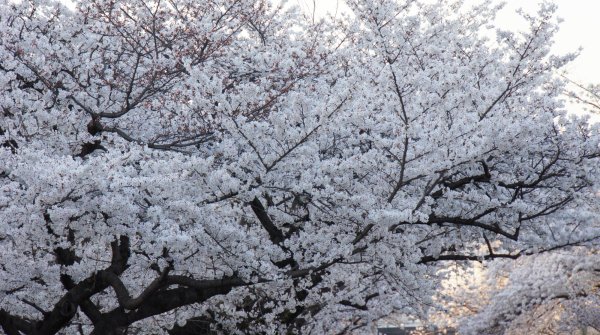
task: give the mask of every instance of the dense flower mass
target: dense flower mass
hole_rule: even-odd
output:
[[[567,312],[583,318],[592,311],[599,267],[595,254],[600,232],[600,128],[583,119],[567,116],[561,96],[567,83],[555,72],[575,57],[548,54],[556,27],[552,4],[542,5],[536,15],[524,15],[530,29],[522,32],[501,31],[489,25],[499,8],[489,1],[471,8],[447,1],[348,0],[351,16],[319,21],[295,9],[262,0],[80,0],[73,11],[53,0],[1,1],[0,8],[0,329],[9,334],[147,334],[215,331],[228,334],[340,334],[366,332],[374,320],[393,313],[423,316],[441,300],[435,298],[449,264],[503,259],[499,271],[509,276],[462,328],[467,333],[512,331],[544,305],[568,301]]]

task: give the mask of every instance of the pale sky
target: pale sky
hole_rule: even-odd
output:
[[[558,7],[557,16],[565,20],[560,24],[560,29],[556,36],[553,51],[556,55],[571,52],[575,52],[581,47],[581,52],[578,58],[566,67],[568,78],[585,86],[589,84],[600,84],[600,37],[600,0],[552,0]],[[524,27],[522,20],[515,12],[518,8],[522,8],[527,12],[535,12],[538,4],[543,0],[505,0],[506,6],[497,17],[497,26],[509,29],[518,29]],[[314,5],[316,7],[315,14],[322,17],[326,12],[333,13],[344,10],[343,1],[339,0],[288,0],[288,4],[296,4],[308,11],[312,11]],[[61,0],[68,5],[71,0]],[[481,0],[467,0],[467,2],[477,2]],[[600,114],[596,118],[600,119]]]
[[[567,67],[571,79],[584,84],[593,83],[600,83],[600,37],[600,0],[553,0],[558,6],[557,16],[564,20],[556,37],[556,42],[552,50],[558,54],[577,51],[579,47],[583,48],[579,58]],[[506,0],[506,5],[498,17],[497,25],[505,29],[519,28],[521,23],[520,17],[515,13],[516,9],[521,8],[528,12],[535,12],[539,0]],[[301,7],[307,10],[312,10],[313,2],[316,6],[316,12],[318,16],[328,12],[332,13],[342,6],[340,0],[295,0]],[[470,0],[474,2],[478,0]]]
[[[600,0],[553,0],[558,6],[557,16],[564,20],[556,37],[556,42],[553,48],[554,52],[558,54],[577,51],[579,47],[583,48],[579,57],[567,67],[569,78],[584,85],[600,83],[600,40],[598,36],[600,32]],[[529,12],[535,12],[537,5],[541,0],[505,0],[506,5],[498,17],[498,26],[505,28],[519,28],[520,18],[514,11],[520,7]],[[295,2],[307,10],[312,10],[313,3],[316,7],[316,15],[321,16],[327,12],[333,13],[342,9],[342,1],[338,0],[290,0],[291,5]],[[69,3],[69,0],[61,0],[65,3]],[[479,0],[469,0],[474,3]]]
[[[558,6],[557,16],[565,20],[560,24],[560,29],[556,36],[556,42],[553,48],[555,53],[564,53],[577,50],[579,46],[583,48],[579,57],[567,67],[571,79],[585,84],[592,83],[600,83],[600,39],[598,35],[600,31],[600,1],[596,0],[553,0]],[[513,12],[520,7],[528,11],[535,11],[538,0],[508,0],[507,5],[499,17],[498,24],[509,27],[518,17]]]
[[[582,48],[578,58],[565,67],[569,79],[584,86],[591,84],[600,84],[600,33],[600,0],[550,0],[558,5],[557,16],[564,20],[560,25],[560,29],[555,38],[555,43],[552,48],[553,53],[559,55],[577,51]],[[538,4],[544,0],[504,0],[506,5],[497,17],[496,26],[504,29],[515,30],[526,28],[525,22],[515,11],[520,8],[530,13],[536,13]],[[345,10],[341,0],[288,0],[290,4],[296,4],[310,12],[316,7],[315,13],[318,18],[326,13],[338,13]],[[577,114],[585,113],[582,105],[567,101],[567,111]],[[591,116],[594,122],[600,122],[600,114],[596,114]],[[466,3],[476,3],[482,0],[467,0]],[[570,88],[577,90],[574,85]]]

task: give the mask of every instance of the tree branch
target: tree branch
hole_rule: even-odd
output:
[[[63,327],[69,323],[76,313],[79,305],[91,297],[107,288],[110,284],[103,278],[102,271],[93,274],[69,290],[55,305],[52,311],[45,316],[43,320],[37,323],[32,334],[55,334],[60,331]],[[121,236],[118,241],[111,242],[112,256],[111,265],[104,271],[113,273],[119,275],[125,271],[130,254],[129,243],[129,238],[125,236]]]
[[[284,236],[282,232],[277,228],[268,215],[265,209],[259,199],[255,197],[250,204],[253,211],[261,224],[268,234],[270,239],[272,243],[278,244],[284,241]]]
[[[160,275],[160,276],[153,281],[137,298],[132,298],[124,284],[115,273],[107,271],[103,271],[99,273],[100,277],[105,281],[108,282],[115,292],[120,306],[125,309],[129,310],[133,310],[137,308],[151,295],[159,289],[165,284],[165,280],[168,274],[173,269],[170,264]]]
[[[8,335],[21,335],[21,331],[25,333],[30,333],[32,329],[32,325],[30,321],[20,317],[14,316],[10,314],[3,309],[0,309],[0,326],[3,331]]]

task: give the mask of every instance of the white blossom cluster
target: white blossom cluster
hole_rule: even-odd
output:
[[[557,28],[553,4],[542,5],[536,15],[526,15],[528,31],[506,32],[489,25],[499,7],[489,0],[471,8],[455,1],[348,0],[351,17],[317,21],[297,10],[263,0],[78,0],[72,12],[55,0],[0,1],[0,320],[0,327],[6,334],[175,334],[198,324],[226,334],[341,334],[366,331],[373,321],[392,313],[425,316],[444,277],[438,270],[450,263],[504,259],[509,277],[465,329],[507,329],[518,324],[522,308],[534,309],[547,300],[593,299],[598,262],[594,262],[599,238],[600,128],[583,118],[567,116],[561,96],[567,82],[554,74],[575,56],[554,56],[548,52]],[[572,300],[571,313],[583,316],[594,304]],[[528,266],[529,259],[542,260],[544,265]]]

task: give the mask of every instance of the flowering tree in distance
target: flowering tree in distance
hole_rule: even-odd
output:
[[[354,15],[340,21],[312,21],[301,13],[258,0],[99,0],[78,2],[73,12],[50,0],[0,4],[0,298],[0,326],[6,334],[140,334],[200,332],[209,328],[222,333],[349,334],[394,311],[417,315],[425,311],[439,283],[438,269],[451,261],[464,262],[526,256],[576,248],[593,249],[598,240],[599,130],[582,119],[566,117],[560,96],[566,82],[553,74],[573,57],[548,55],[554,31],[553,5],[543,5],[536,16],[525,16],[531,27],[524,33],[497,31],[497,40],[486,39],[489,23],[498,9],[487,2],[470,9],[445,1],[430,5],[416,1],[347,1]]]

